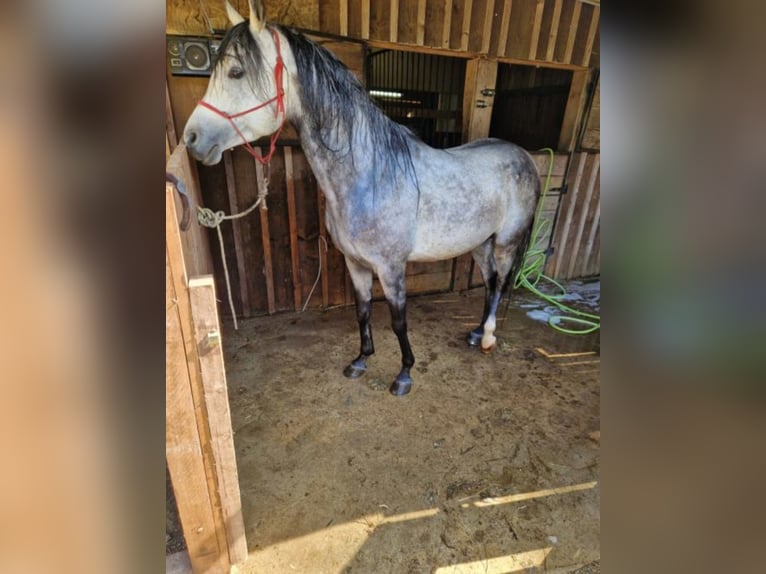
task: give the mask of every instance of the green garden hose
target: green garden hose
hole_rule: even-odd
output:
[[[539,151],[549,151],[550,161],[543,191],[538,206],[528,249],[524,258],[524,262],[513,287],[524,287],[538,297],[558,308],[563,314],[551,316],[548,320],[548,324],[554,329],[565,334],[580,335],[588,334],[600,329],[600,319],[599,315],[584,312],[565,305],[562,301],[567,295],[565,288],[557,281],[543,274],[546,257],[545,250],[534,247],[539,237],[551,226],[551,220],[541,220],[540,215],[549,187],[554,160],[554,151],[550,148],[544,148]],[[552,294],[543,293],[538,287],[541,281],[546,281],[551,284],[557,289],[558,293]],[[581,325],[583,328],[568,328],[561,325],[563,323]]]

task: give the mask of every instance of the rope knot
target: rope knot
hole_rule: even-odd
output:
[[[198,220],[201,225],[210,228],[217,228],[226,217],[223,211],[217,211],[215,212],[208,208],[198,206]]]

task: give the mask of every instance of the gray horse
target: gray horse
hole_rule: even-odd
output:
[[[206,94],[187,122],[183,139],[193,156],[208,166],[220,162],[224,150],[243,143],[261,162],[269,159],[257,156],[247,142],[272,134],[271,151],[286,119],[298,129],[303,149],[327,201],[326,225],[336,247],[343,253],[355,290],[361,345],[360,353],[343,371],[349,379],[363,375],[374,350],[370,323],[373,274],[377,274],[390,310],[393,327],[401,348],[402,368],[389,390],[397,396],[408,394],[412,386],[410,371],[415,361],[407,335],[405,273],[407,261],[441,261],[471,251],[487,287],[481,324],[467,335],[467,342],[489,353],[495,346],[496,312],[504,292],[511,287],[523,261],[540,192],[540,178],[531,156],[519,146],[496,139],[483,139],[445,150],[431,148],[404,127],[388,119],[370,99],[353,74],[329,52],[293,30],[265,23],[262,0],[250,0],[250,17],[247,21],[227,3],[227,12],[233,25],[223,40]]]

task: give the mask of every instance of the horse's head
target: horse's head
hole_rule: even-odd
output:
[[[284,101],[281,90],[285,90],[278,33],[265,25],[263,0],[249,0],[251,17],[247,21],[226,1],[226,10],[232,26],[221,43],[206,93],[191,115],[185,127],[183,139],[192,155],[207,166],[220,162],[224,150],[276,132],[284,121]]]

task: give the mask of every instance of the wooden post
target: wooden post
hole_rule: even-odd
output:
[[[264,258],[264,273],[266,284],[268,312],[271,314],[275,313],[276,309],[274,286],[272,257],[268,216],[268,211],[262,203],[259,207]],[[255,164],[257,184],[259,190],[263,190],[266,185],[266,182],[263,171],[263,166],[259,161],[254,160]],[[258,153],[263,156],[263,148],[255,148]]]
[[[581,2],[575,0],[573,11],[571,16],[565,50],[562,61],[566,63],[570,63],[577,33],[582,6]]]
[[[588,84],[591,76],[591,71],[586,69],[573,72],[572,78],[559,140],[558,151],[572,151],[577,143],[576,139],[583,116],[583,109],[586,98]]]
[[[285,169],[288,215],[290,235],[291,262],[293,282],[294,300],[294,310],[299,312],[302,302],[302,285],[300,273],[299,250],[297,228],[297,216],[295,194],[294,174],[292,149],[289,145],[284,148],[285,158]]]
[[[425,33],[426,5],[426,0],[418,0],[417,9],[416,43],[419,45],[424,45]]]
[[[512,0],[504,0],[501,24],[498,41],[497,52],[497,56],[504,56],[507,50],[508,36],[511,17],[512,4]]]
[[[537,0],[533,22],[533,26],[530,41],[528,56],[530,60],[535,60],[539,41],[544,7],[544,0]]]
[[[174,197],[174,186],[166,185],[166,459],[173,486],[183,532],[194,573],[225,574],[229,565],[226,538],[216,484],[209,429],[206,423],[207,415],[203,394],[196,347],[194,340],[187,280]]]
[[[248,285],[246,277],[246,268],[243,247],[243,240],[240,219],[233,219],[232,224],[234,239],[235,254],[238,272],[241,302],[241,312],[244,317],[251,317],[251,312]],[[225,151],[223,155],[226,180],[226,184],[231,215],[240,213],[239,201],[237,193],[231,151]]]
[[[467,62],[463,104],[463,141],[467,142],[488,136],[490,126],[494,96],[487,96],[480,93],[485,89],[495,90],[497,75],[497,62],[484,59],[472,59]]]
[[[189,279],[189,290],[196,346],[199,354],[199,361],[206,405],[218,487],[230,563],[237,564],[245,561],[247,557],[247,548],[239,487],[237,467],[222,348],[221,331],[217,310],[216,296],[213,276],[208,276]]]

